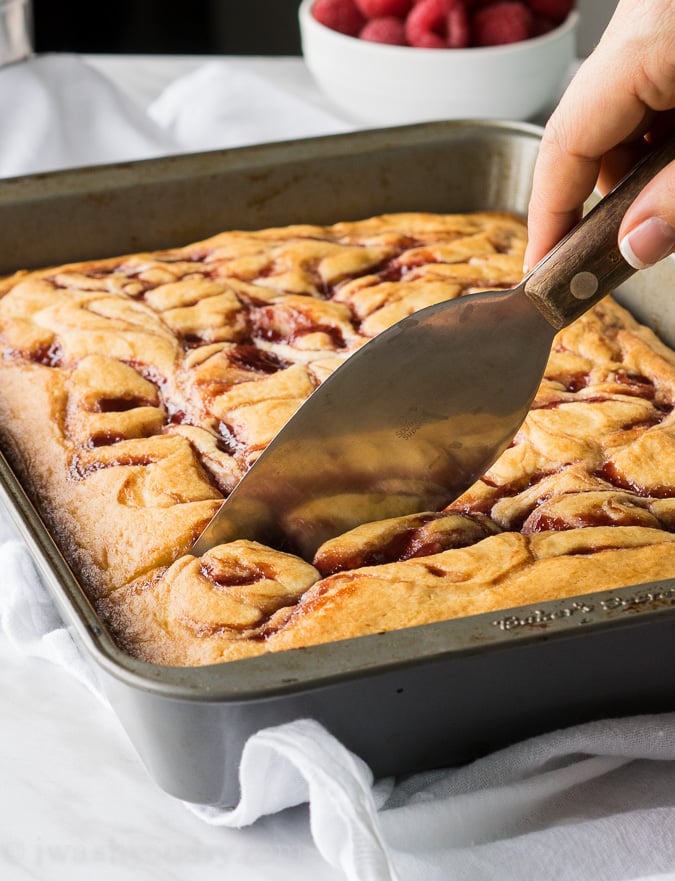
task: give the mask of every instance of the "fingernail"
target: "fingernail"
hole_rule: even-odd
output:
[[[627,263],[635,269],[644,269],[656,263],[670,253],[675,246],[675,229],[663,219],[658,217],[651,217],[641,223],[620,240],[619,246],[620,252]]]

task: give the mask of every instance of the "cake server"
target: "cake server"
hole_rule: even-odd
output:
[[[489,468],[510,443],[525,418],[544,373],[554,335],[636,272],[619,253],[616,234],[626,209],[648,181],[675,158],[675,135],[651,152],[512,290],[477,293],[430,306],[396,323],[351,355],[304,403],[256,461],[197,540],[191,552],[199,556],[216,544],[240,538],[255,540],[311,558],[320,543],[360,524],[416,512],[439,510],[460,495]]]

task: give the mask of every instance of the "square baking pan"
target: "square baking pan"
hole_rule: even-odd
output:
[[[303,717],[316,718],[381,776],[461,763],[530,735],[595,718],[675,709],[675,578],[639,585],[198,668],[170,667],[139,662],[116,647],[4,458],[0,462],[0,492],[64,618],[149,771],[162,788],[186,801],[232,806],[238,799],[238,763],[245,740],[259,728]],[[0,183],[0,272],[181,245],[227,229],[252,229],[299,222],[324,224],[396,211],[461,212],[484,209],[509,210],[525,216],[541,129],[524,123],[450,121],[14,178]],[[669,260],[637,276],[618,293],[622,302],[673,346],[675,342],[675,262]]]

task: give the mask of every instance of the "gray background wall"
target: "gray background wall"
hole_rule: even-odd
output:
[[[592,51],[613,13],[617,5],[617,0],[577,0],[581,19],[578,43],[578,54],[583,58]]]

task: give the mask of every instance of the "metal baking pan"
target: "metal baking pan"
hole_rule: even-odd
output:
[[[232,805],[238,799],[238,765],[244,741],[259,728],[301,717],[314,717],[369,763],[378,777],[459,763],[536,733],[594,718],[675,709],[675,579],[545,603],[200,668],[167,667],[135,661],[116,647],[5,461],[0,464],[0,490],[66,622],[94,668],[103,689],[154,779],[169,793],[196,803]],[[541,130],[526,124],[452,121],[17,178],[0,182],[0,272],[187,243],[224,229],[356,219],[387,211],[502,209],[525,214]],[[621,292],[621,299],[674,345],[675,265],[672,260],[640,276]]]

